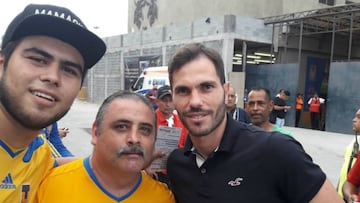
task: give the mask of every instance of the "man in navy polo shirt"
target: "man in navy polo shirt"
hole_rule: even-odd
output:
[[[200,44],[189,44],[179,48],[169,63],[169,77],[175,106],[183,123],[190,133],[184,148],[174,150],[168,158],[167,167],[169,177],[177,203],[196,202],[216,203],[221,202],[230,203],[234,202],[269,203],[310,202],[333,203],[342,202],[335,190],[318,165],[314,164],[310,156],[305,153],[301,145],[295,140],[290,137],[282,135],[276,132],[266,132],[259,128],[235,121],[226,116],[225,96],[230,84],[225,83],[224,66],[221,57],[215,50],[207,48]]]

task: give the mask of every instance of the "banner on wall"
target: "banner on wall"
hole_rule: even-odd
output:
[[[124,57],[124,68],[125,66],[124,75],[125,89],[129,90],[141,73],[142,71],[148,67],[161,66],[161,55],[152,55],[150,56],[140,56]]]
[[[321,93],[324,77],[324,73],[328,68],[328,60],[326,59],[314,57],[307,57],[306,73],[306,77],[305,88],[304,96],[305,104],[311,98],[312,94],[316,92],[320,95]],[[305,110],[309,110],[306,104],[305,106]]]

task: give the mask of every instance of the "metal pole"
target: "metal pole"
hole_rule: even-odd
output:
[[[352,42],[353,26],[353,19],[354,13],[351,13],[350,24],[350,33],[349,40],[348,57],[348,61],[350,61],[351,57],[352,46]]]
[[[303,26],[303,21],[301,21],[300,28],[299,44],[298,55],[298,68],[300,71],[301,65],[301,58],[302,42]]]
[[[284,57],[282,57],[283,59],[282,58],[283,63],[287,62],[285,61],[287,56],[287,49],[288,37],[289,27],[287,23],[285,24],[286,26],[285,40],[284,49]]]
[[[334,15],[333,19],[333,23],[332,36],[331,49],[330,60],[330,64],[333,60],[334,44],[335,38],[335,33],[336,25],[335,21],[336,19]]]
[[[272,40],[270,48],[270,54],[273,55],[274,40],[275,35],[274,37],[275,29],[275,24],[272,24]]]
[[[243,41],[242,46],[242,70],[245,74],[246,73],[246,69],[247,55],[247,45],[246,41]]]

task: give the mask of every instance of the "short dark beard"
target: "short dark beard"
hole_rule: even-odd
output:
[[[27,107],[21,106],[20,102],[15,98],[14,97],[9,91],[9,89],[6,82],[6,71],[5,68],[2,76],[0,80],[0,101],[4,109],[11,117],[21,125],[29,129],[36,130],[40,130],[48,126],[63,117],[70,109],[70,107],[65,111],[49,119],[43,120],[36,119],[27,113],[26,110]]]
[[[212,126],[208,129],[207,130],[200,133],[196,133],[195,135],[194,131],[193,133],[185,121],[185,115],[179,114],[181,121],[182,119],[183,124],[188,130],[190,135],[196,137],[201,137],[206,136],[213,132],[214,131],[220,126],[224,119],[226,114],[226,108],[225,104],[221,104],[217,112],[214,112],[215,114],[220,116],[215,116],[215,121],[214,126]],[[202,111],[199,109],[194,109],[189,111],[193,111],[191,112]]]

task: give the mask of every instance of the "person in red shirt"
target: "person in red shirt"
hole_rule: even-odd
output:
[[[158,107],[155,112],[157,116],[157,127],[162,126],[167,126],[169,127],[182,128],[178,144],[179,149],[180,148],[184,147],[188,131],[187,130],[182,123],[179,117],[179,116],[175,110],[174,104],[172,98],[171,90],[170,86],[167,85],[163,86],[158,89],[156,103]],[[167,176],[166,171],[158,171],[160,172],[156,172],[157,179],[161,182],[163,182],[169,185]]]
[[[310,115],[311,121],[311,128],[317,130],[319,129],[320,113],[320,105],[324,103],[325,101],[325,99],[319,97],[317,93],[314,93],[312,98],[310,98],[308,102],[309,106]]]
[[[164,86],[163,86],[158,89],[158,93],[156,101],[158,108],[156,111],[157,119],[157,126],[164,126],[181,128],[182,129],[178,144],[179,148],[183,147],[185,143],[187,135],[187,131],[183,124],[182,123],[175,109],[173,102],[171,93],[170,86],[166,85]]]

